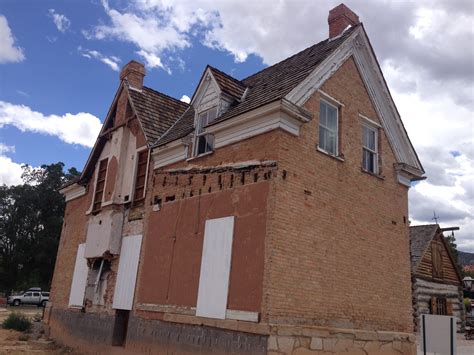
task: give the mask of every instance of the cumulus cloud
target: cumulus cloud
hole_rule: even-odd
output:
[[[22,48],[16,46],[14,37],[10,28],[7,20],[5,16],[0,15],[0,64],[13,62],[19,62],[24,60],[25,56]]]
[[[6,125],[13,126],[24,132],[26,131],[55,136],[67,143],[74,144],[78,144],[87,147],[92,147],[101,128],[101,123],[99,119],[91,114],[82,112],[75,114],[67,113],[63,115],[47,115],[33,110],[29,107],[24,105],[17,105],[2,101],[0,101],[0,128]]]
[[[120,71],[120,68],[119,63],[121,62],[120,58],[119,58],[115,56],[106,56],[99,52],[100,51],[84,49],[80,46],[78,48],[79,53],[84,57],[85,57],[89,59],[96,59],[110,67],[112,70],[116,71]]]
[[[12,159],[6,156],[6,153],[15,153],[15,147],[6,145],[0,142],[0,185],[6,184],[7,185],[14,185],[22,183],[21,177],[22,171],[21,164],[16,163],[12,161]]]
[[[161,61],[160,57],[150,52],[148,52],[144,50],[141,50],[136,52],[138,55],[142,57],[145,61],[145,65],[149,68],[161,68],[171,75],[172,72],[169,68],[165,67]]]
[[[71,22],[65,15],[57,13],[54,9],[49,9],[49,16],[52,18],[54,23],[56,27],[60,32],[64,33],[70,28]]]
[[[188,104],[189,104],[191,100],[189,96],[185,95],[182,95],[181,99],[179,100]]]

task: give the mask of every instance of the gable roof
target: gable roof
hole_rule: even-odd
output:
[[[410,226],[409,230],[410,242],[410,246],[411,264],[412,272],[415,272],[418,263],[422,258],[425,251],[435,236],[439,228],[438,224],[430,224],[428,225]]]
[[[238,100],[241,99],[246,89],[246,85],[242,82],[219,70],[209,65],[208,66],[221,90],[228,95]]]
[[[140,92],[129,87],[128,91],[131,103],[140,122],[147,141],[149,145],[153,144],[186,110],[190,106],[186,103],[159,92],[144,86]]]
[[[264,69],[240,81],[212,67],[208,66],[221,90],[235,97],[248,90],[243,100],[236,102],[224,113],[208,125],[213,125],[217,123],[275,101],[282,99],[305,78],[336,49],[341,45],[344,41],[358,26],[354,26],[337,38],[324,40],[282,61]],[[185,118],[184,114],[171,129],[156,142],[155,146],[161,146],[175,140],[183,137],[193,131],[194,119],[188,114]]]
[[[87,181],[92,174],[95,165],[99,157],[106,140],[104,134],[107,130],[108,122],[110,121],[119,97],[124,89],[127,93],[130,103],[136,115],[146,139],[148,146],[151,146],[163,133],[167,131],[186,110],[190,106],[181,101],[147,87],[143,86],[142,90],[138,90],[131,87],[125,82],[121,82],[112,102],[101,130],[83,170],[78,183],[83,183]]]

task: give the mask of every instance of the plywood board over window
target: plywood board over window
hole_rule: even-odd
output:
[[[73,276],[70,293],[69,302],[69,307],[82,307],[83,303],[86,285],[88,273],[88,269],[87,260],[84,256],[85,247],[85,243],[78,246],[75,264]]]
[[[113,308],[117,309],[128,310],[132,309],[139,261],[142,239],[142,235],[136,235],[134,236],[124,237],[122,241],[117,278],[113,300]]]
[[[229,280],[232,250],[233,233],[234,225],[234,216],[207,220],[205,226],[204,242],[202,255],[196,314],[198,316],[221,319],[225,319],[227,304],[229,285]]]
[[[431,245],[432,252],[431,257],[432,255],[433,273],[433,277],[442,279],[443,277],[443,263],[442,250],[443,246],[439,243],[437,241],[433,241]]]

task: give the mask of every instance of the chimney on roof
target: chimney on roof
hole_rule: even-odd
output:
[[[341,4],[329,11],[328,21],[329,27],[329,38],[333,38],[341,34],[349,25],[354,26],[360,23],[358,15],[357,15],[345,5],[342,2]]]
[[[136,61],[132,60],[124,66],[120,74],[120,79],[122,82],[125,78],[129,85],[137,89],[141,90],[143,86],[143,82],[145,74],[145,70],[144,65]]]

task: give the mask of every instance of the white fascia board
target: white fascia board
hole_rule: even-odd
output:
[[[82,196],[86,194],[86,188],[83,186],[76,183],[71,185],[70,185],[58,191],[65,196],[65,201],[67,202]]]
[[[219,96],[220,96],[221,92],[220,88],[211,71],[209,67],[208,67],[203,75],[199,85],[197,89],[196,90],[196,96],[195,94],[190,104],[190,106],[197,108],[202,98],[202,96],[205,92],[209,83],[209,79],[211,82]]]
[[[219,148],[251,137],[277,129],[281,129],[295,136],[299,136],[299,130],[302,124],[309,121],[309,118],[296,111],[293,107],[280,101],[276,101],[244,114],[229,119],[206,128],[207,132],[214,134],[215,144],[215,148]]]
[[[152,152],[153,159],[154,163],[153,167],[155,169],[181,161],[186,160],[188,151],[188,146],[180,140],[176,140],[162,147],[155,148]]]
[[[302,106],[342,65],[349,57],[353,56],[368,93],[375,108],[396,158],[399,163],[403,163],[412,167],[413,179],[421,178],[424,172],[403,126],[401,119],[389,92],[381,71],[364,30],[361,25],[327,58],[305,79],[284,98],[297,105]]]

